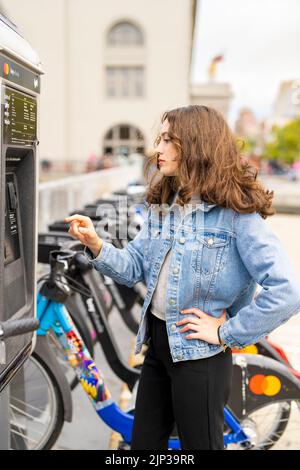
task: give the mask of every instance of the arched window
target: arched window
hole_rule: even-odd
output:
[[[107,42],[109,46],[138,46],[143,45],[144,41],[142,32],[137,26],[130,22],[122,21],[112,27],[108,33]]]
[[[145,150],[145,146],[144,137],[141,131],[137,128],[133,126],[126,124],[121,124],[113,127],[108,130],[105,135],[103,145],[103,150],[104,154],[111,154],[115,156],[119,155],[123,155],[127,156],[133,153],[139,153],[143,154]]]

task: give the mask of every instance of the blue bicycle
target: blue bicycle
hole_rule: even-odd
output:
[[[233,354],[234,367],[232,391],[228,404],[224,410],[224,449],[233,446],[240,449],[269,449],[284,432],[286,424],[279,423],[275,419],[279,409],[282,417],[282,409],[290,407],[292,401],[298,402],[300,398],[300,381],[294,377],[287,367],[272,359],[258,355],[246,354]],[[113,430],[119,433],[124,438],[120,448],[129,448],[130,444],[134,417],[134,409],[124,412],[114,401],[99,369],[96,365],[75,326],[64,304],[72,291],[72,285],[68,274],[75,252],[67,250],[65,251],[52,251],[50,257],[50,274],[44,280],[37,299],[37,312],[40,325],[38,336],[46,336],[50,330],[54,332],[60,345],[64,351],[66,359],[75,371],[84,390],[89,397],[99,417]],[[258,414],[265,410],[265,415],[272,418],[272,427],[265,434],[263,439],[258,435],[255,425],[254,415]],[[180,449],[179,439],[175,436],[171,436],[169,442],[169,449]],[[275,405],[274,419],[271,416]]]

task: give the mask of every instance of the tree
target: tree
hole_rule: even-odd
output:
[[[283,127],[273,126],[271,133],[271,139],[266,145],[263,151],[263,157],[269,159],[277,160],[283,163],[291,164],[300,157],[300,119],[296,119],[291,121]]]

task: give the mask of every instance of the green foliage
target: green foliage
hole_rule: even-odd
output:
[[[256,147],[257,143],[255,139],[251,138],[244,138],[243,140],[244,142],[243,153],[247,155],[251,155],[254,151]]]
[[[263,153],[263,157],[267,159],[275,159],[283,163],[291,164],[300,157],[300,119],[297,119],[290,122],[282,127],[274,126],[271,133],[271,137],[270,141],[266,144]]]

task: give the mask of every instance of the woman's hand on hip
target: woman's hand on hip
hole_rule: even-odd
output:
[[[99,254],[102,246],[102,240],[98,236],[96,232],[92,221],[89,217],[77,214],[71,216],[64,219],[65,222],[71,222],[71,224],[68,232],[73,236],[78,239],[79,239],[82,244],[87,246],[93,253],[95,257]]]
[[[223,324],[226,320],[226,309],[223,310],[222,315],[218,318],[212,316],[207,314],[201,310],[197,308],[192,308],[188,309],[181,310],[181,313],[186,316],[181,321],[176,322],[177,326],[184,325],[183,329],[179,329],[180,333],[183,333],[187,331],[192,330],[193,332],[185,336],[186,339],[200,339],[212,344],[220,344],[217,331],[219,326]],[[189,316],[192,312],[195,316]]]

